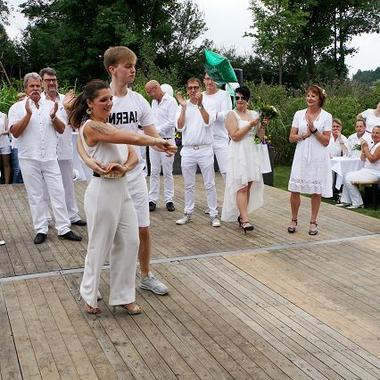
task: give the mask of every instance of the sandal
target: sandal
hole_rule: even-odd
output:
[[[141,314],[143,310],[141,306],[135,303],[131,303],[129,304],[121,305],[117,305],[113,306],[114,312],[117,306],[125,310],[127,314],[132,315],[136,315]]]
[[[296,232],[297,226],[297,219],[292,219],[290,225],[288,227],[288,233],[292,233]]]
[[[310,225],[308,234],[312,236],[314,236],[318,234],[318,225],[316,221],[310,221]],[[314,226],[316,227],[311,227]]]
[[[101,313],[101,309],[97,307],[95,307],[95,308],[91,306],[86,303],[85,306],[85,311],[87,314],[96,315],[102,314]]]
[[[240,227],[243,229],[245,234],[246,234],[247,231],[251,231],[254,230],[254,226],[248,221],[245,222],[241,221]]]

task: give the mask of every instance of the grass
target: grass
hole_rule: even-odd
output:
[[[283,165],[276,165],[274,172],[274,186],[281,189],[286,190],[288,189],[288,182],[289,180],[291,167]],[[380,219],[380,210],[375,210],[372,208],[368,208],[364,209],[360,209],[350,210],[350,211],[356,212],[379,219]],[[335,204],[335,202],[331,199],[321,198],[325,203]]]

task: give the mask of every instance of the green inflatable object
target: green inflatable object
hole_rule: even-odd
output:
[[[228,59],[210,50],[205,50],[205,70],[210,77],[219,85],[228,83],[229,82],[238,82],[236,75]]]

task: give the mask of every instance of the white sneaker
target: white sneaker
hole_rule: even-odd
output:
[[[0,246],[5,245],[6,244],[4,240],[0,240]]]
[[[191,214],[184,214],[183,218],[180,219],[176,221],[176,224],[179,225],[183,225],[187,224],[191,222]]]
[[[214,216],[216,217],[211,217],[211,225],[214,227],[219,227],[221,226],[221,222],[218,216]]]
[[[348,205],[347,209],[355,209],[364,208],[364,205],[363,204],[359,205],[353,205],[353,204],[349,206]]]
[[[156,294],[159,295],[164,295],[168,293],[169,291],[167,287],[160,281],[150,272],[149,272],[148,276],[145,277],[140,279],[140,282],[139,287],[142,289],[151,291]]]
[[[337,207],[343,207],[341,208],[346,207],[351,205],[348,203],[341,203],[334,205]]]

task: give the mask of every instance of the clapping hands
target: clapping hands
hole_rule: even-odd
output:
[[[177,92],[176,94],[176,98],[179,104],[184,108],[186,108],[187,104],[186,100],[185,100],[180,92]]]

